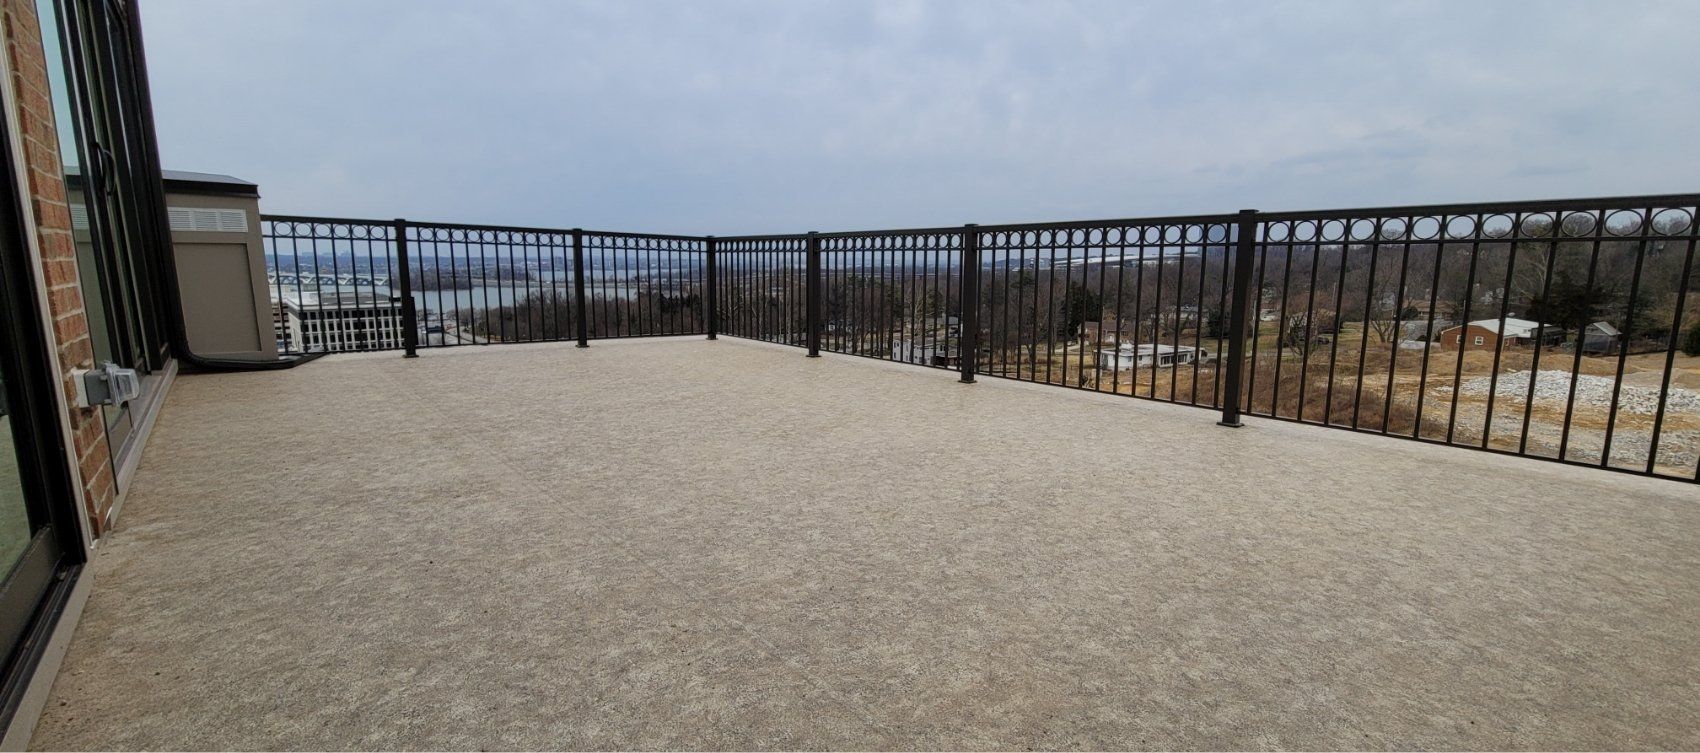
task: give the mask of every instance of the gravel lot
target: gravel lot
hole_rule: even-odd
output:
[[[1486,376],[1467,379],[1460,386],[1461,394],[1473,396],[1486,396],[1491,388],[1497,396],[1522,398],[1529,394],[1530,371],[1515,371],[1499,375],[1496,385]],[[1612,403],[1615,379],[1603,376],[1580,375],[1575,386],[1575,398],[1577,406],[1591,406],[1609,409]],[[1618,410],[1622,412],[1652,415],[1658,410],[1660,392],[1658,388],[1625,384],[1618,393]],[[1555,401],[1564,403],[1569,397],[1571,375],[1568,371],[1542,369],[1535,381],[1535,402]],[[1666,413],[1700,413],[1700,393],[1673,386],[1666,397]]]
[[[1567,459],[1597,463],[1605,444],[1603,420],[1612,405],[1614,386],[1613,377],[1580,374],[1575,385],[1575,418],[1566,439],[1561,420],[1544,420],[1538,411],[1529,422],[1526,449],[1532,455],[1558,456],[1561,446]],[[1489,376],[1469,377],[1459,386],[1461,395],[1483,399],[1492,391],[1498,401],[1491,445],[1506,449],[1517,448],[1522,427],[1520,406],[1529,394],[1531,373],[1525,370],[1501,373],[1495,383]],[[1657,464],[1667,472],[1690,473],[1700,460],[1700,430],[1677,428],[1666,423],[1661,432]],[[1650,428],[1644,419],[1634,423],[1619,423],[1611,441],[1611,465],[1642,467],[1652,449]],[[1631,415],[1650,417],[1658,411],[1660,396],[1659,387],[1633,384],[1626,378],[1617,395],[1619,417]],[[1535,405],[1562,408],[1570,398],[1571,374],[1567,371],[1542,369],[1535,381]],[[1665,417],[1700,415],[1700,392],[1672,386],[1665,396]],[[1466,443],[1479,441],[1484,424],[1479,406],[1474,410],[1460,410],[1455,422],[1455,438]],[[1518,420],[1508,420],[1503,410],[1515,404]],[[1440,385],[1434,391],[1443,396],[1450,394],[1450,385]]]

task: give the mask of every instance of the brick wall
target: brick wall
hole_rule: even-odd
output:
[[[93,354],[83,302],[51,98],[48,75],[34,0],[0,0],[0,23],[3,27],[5,50],[12,71],[21,142],[29,177],[28,200],[36,225],[59,362],[67,377],[64,387],[69,405],[74,394],[69,371],[93,366]],[[100,409],[70,408],[70,420],[92,530],[98,537],[116,497],[116,483]]]
[[[1436,338],[1443,350],[1456,350],[1461,348],[1470,351],[1485,350],[1490,351],[1497,350],[1499,346],[1499,336],[1491,330],[1480,326],[1471,324],[1460,327],[1455,326],[1441,331]],[[1516,338],[1510,338],[1508,345],[1517,345]],[[1478,336],[1482,341],[1479,345],[1475,341]]]

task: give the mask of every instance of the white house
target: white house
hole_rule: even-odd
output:
[[[1187,346],[1175,346],[1160,344],[1141,344],[1125,343],[1119,348],[1103,348],[1098,350],[1098,368],[1102,370],[1122,371],[1139,368],[1172,367],[1210,360],[1211,354],[1206,348]]]
[[[956,338],[938,339],[923,338],[919,340],[899,339],[892,343],[892,359],[900,362],[931,366],[952,367],[961,365]]]

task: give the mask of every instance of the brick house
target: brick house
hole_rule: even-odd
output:
[[[1562,340],[1563,332],[1561,328],[1518,318],[1476,320],[1440,330],[1436,340],[1443,350],[1497,350],[1503,342],[1506,347],[1531,346],[1538,339],[1549,345]]]

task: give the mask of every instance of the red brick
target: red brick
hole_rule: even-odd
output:
[[[57,202],[36,198],[33,202],[37,223],[44,228],[67,229],[71,228],[70,216],[68,206],[63,202]]]
[[[66,285],[53,288],[48,295],[49,309],[56,315],[70,313],[81,313],[83,309],[83,301],[80,290],[80,286],[72,285]]]
[[[57,342],[67,342],[76,338],[88,336],[88,327],[80,311],[57,319],[53,323],[54,334]]]
[[[43,230],[38,236],[43,260],[71,260],[75,258],[76,249],[72,237],[63,230]]]
[[[32,195],[51,201],[65,201],[62,177],[39,169],[31,169],[29,178]]]
[[[56,260],[45,260],[43,264],[43,276],[49,287],[67,284],[79,284],[78,269],[75,261],[68,258],[64,258]]]
[[[93,366],[92,341],[86,337],[61,344],[58,353],[60,362],[63,369],[89,368]]]

